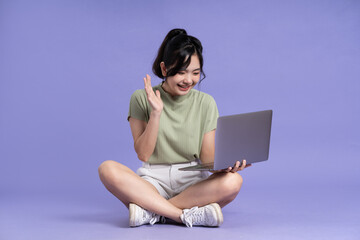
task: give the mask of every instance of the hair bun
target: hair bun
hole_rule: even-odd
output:
[[[179,35],[187,35],[187,34],[186,30],[182,29],[174,29],[170,31],[165,38],[165,39],[169,40]]]

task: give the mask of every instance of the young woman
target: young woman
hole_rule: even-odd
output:
[[[149,74],[144,79],[145,89],[135,91],[131,97],[128,117],[134,141],[135,150],[139,158],[143,163],[136,173],[120,163],[110,160],[103,162],[99,168],[100,178],[106,188],[129,208],[130,227],[159,222],[162,216],[191,227],[195,225],[210,226],[220,226],[224,220],[221,209],[235,198],[242,186],[242,177],[236,172],[247,167],[244,160],[240,166],[239,160],[233,167],[213,173],[210,177],[206,172],[196,171],[180,171],[179,168],[198,164],[198,159],[205,164],[214,160],[215,134],[218,112],[215,101],[210,95],[193,89],[203,75],[203,60],[201,43],[197,38],[188,35],[184,29],[173,29],[168,33],[160,47],[153,65],[153,73],[164,81],[153,88]]]

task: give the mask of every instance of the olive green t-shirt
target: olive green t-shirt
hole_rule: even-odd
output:
[[[161,114],[158,135],[155,149],[148,162],[152,164],[168,164],[183,163],[193,161],[200,156],[201,147],[204,134],[217,128],[217,119],[219,115],[215,100],[209,95],[192,88],[187,95],[174,97],[164,91],[161,84],[153,87],[154,92],[159,89],[164,106]],[[151,107],[147,100],[145,89],[135,90],[131,97],[128,118],[130,117],[148,122],[151,111]]]

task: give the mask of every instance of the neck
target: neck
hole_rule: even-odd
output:
[[[170,93],[169,88],[168,90],[168,86],[166,80],[164,80],[161,85],[161,86],[166,93],[167,93],[173,97],[174,97],[174,95]]]

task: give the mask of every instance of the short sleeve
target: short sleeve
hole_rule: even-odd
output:
[[[214,98],[209,95],[208,102],[208,106],[206,109],[205,116],[204,133],[206,133],[216,129],[217,125],[217,120],[219,116],[219,114],[217,106],[215,101]]]
[[[146,95],[145,91],[141,89],[142,90],[136,90],[132,95],[130,100],[129,109],[127,120],[131,117],[140,120],[148,122],[149,118],[148,104],[147,103]]]

